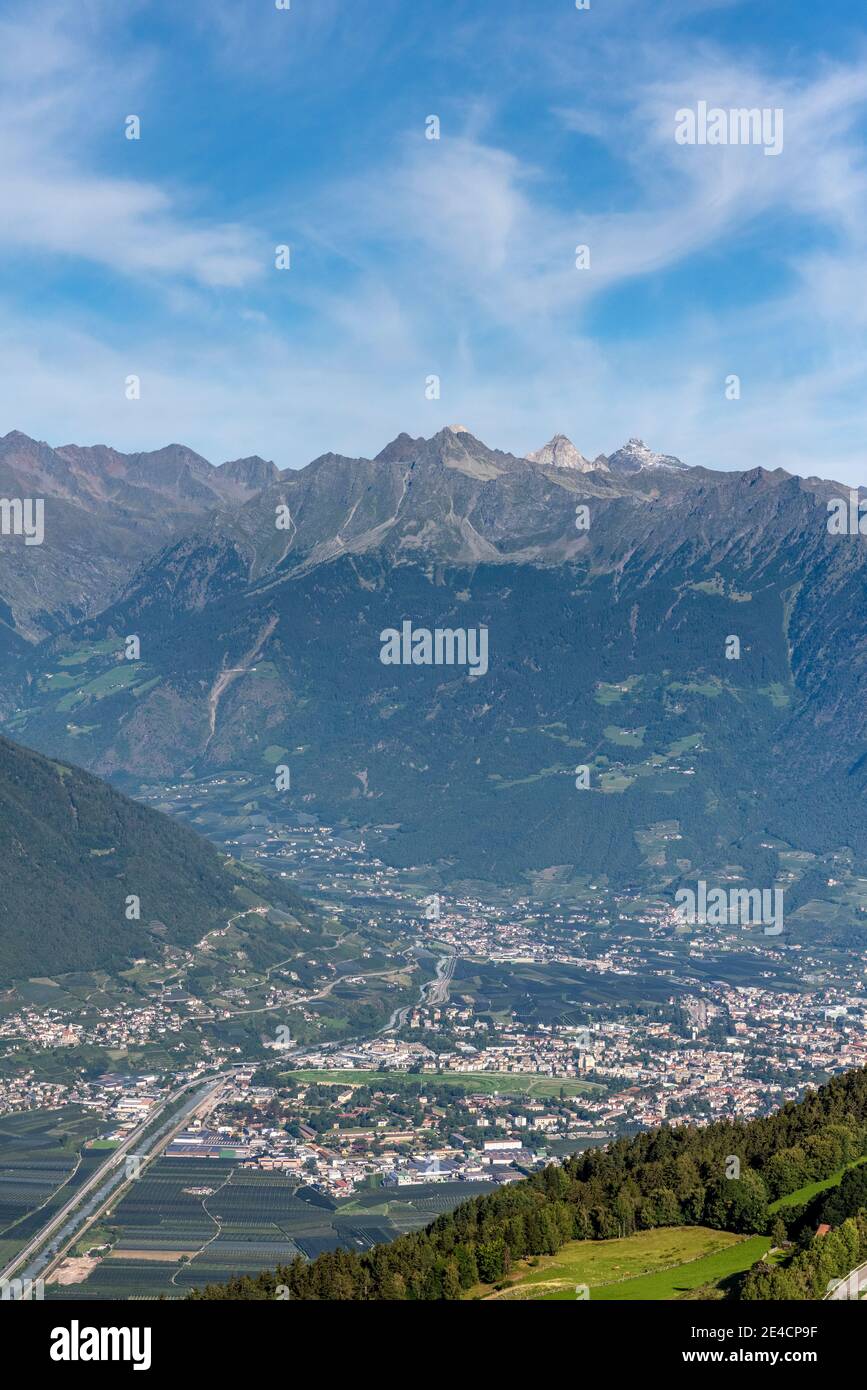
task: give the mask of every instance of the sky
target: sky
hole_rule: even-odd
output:
[[[590,458],[635,436],[688,462],[721,468],[764,467],[867,483],[867,42],[863,4],[839,0],[588,0],[367,0],[152,0],[77,0],[77,5],[0,1],[0,434],[15,428],[56,445],[107,443],[129,452],[181,441],[214,461],[257,454],[295,468],[328,451],[370,457],[401,431],[427,436],[457,421],[491,446],[522,454],[563,432]],[[782,145],[681,143],[677,126],[699,107],[777,112]],[[289,269],[277,268],[279,246],[289,247]]]

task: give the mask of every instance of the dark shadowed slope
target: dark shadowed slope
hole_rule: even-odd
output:
[[[133,802],[81,769],[55,762],[0,737],[0,981],[91,969],[121,970],[135,956],[157,956],[165,943],[190,944],[224,922],[239,907],[233,891],[243,871],[193,832],[168,817]],[[292,891],[274,883],[274,898],[293,908],[299,901]],[[127,919],[127,900],[132,894],[140,899],[140,920]]]

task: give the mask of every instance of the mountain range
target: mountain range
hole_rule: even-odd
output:
[[[45,540],[38,546],[24,546],[19,538],[0,536],[0,649],[20,650],[21,642],[33,642],[104,606],[144,558],[174,536],[224,504],[241,504],[280,475],[275,465],[255,457],[227,462],[215,467],[190,449],[174,444],[150,453],[123,454],[104,446],[82,447],[71,444],[54,449],[14,430],[0,439],[0,498],[43,498],[45,506]]]
[[[14,652],[106,607],[144,559],[162,549],[166,542],[190,530],[224,508],[238,508],[282,477],[275,464],[256,456],[213,465],[192,450],[176,443],[147,453],[124,454],[107,446],[47,445],[14,430],[0,439],[0,498],[42,498],[46,509],[45,541],[37,547],[15,543],[16,538],[0,535],[0,641]],[[547,467],[629,472],[661,464],[683,467],[679,462],[652,453],[641,441],[631,440],[608,460],[602,455],[591,464],[560,434],[530,458]],[[379,455],[379,463],[398,460],[423,442],[402,434]],[[464,428],[456,425],[449,434],[471,438]]]
[[[132,792],[145,781],[242,768],[270,776],[275,762],[290,764],[294,807],[366,833],[390,863],[426,865],[445,880],[571,884],[597,876],[665,889],[685,878],[721,873],[763,884],[786,876],[789,853],[802,851],[815,868],[806,901],[828,888],[826,863],[867,853],[862,817],[867,761],[863,537],[829,534],[828,502],[849,489],[756,466],[723,471],[689,466],[636,440],[591,463],[562,435],[527,458],[490,448],[459,425],[426,439],[400,434],[373,459],[327,454],[291,474],[253,458],[215,468],[179,445],[147,455],[40,445],[13,434],[0,441],[0,491],[43,488],[46,499],[45,545],[22,549],[20,536],[0,539],[0,610],[7,644],[0,702],[6,733],[55,757],[74,760]],[[487,632],[488,670],[478,677],[464,666],[382,664],[382,634],[408,622],[417,630]],[[129,637],[138,638],[138,656],[127,660]]]

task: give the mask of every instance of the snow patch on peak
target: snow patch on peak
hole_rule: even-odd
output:
[[[651,450],[643,440],[633,437],[629,441],[608,458],[609,465],[612,470],[627,473],[637,472],[645,468],[685,469],[689,466],[673,456],[663,455]]]

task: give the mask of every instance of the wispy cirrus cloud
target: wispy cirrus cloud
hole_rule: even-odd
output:
[[[0,21],[0,246],[7,258],[5,326],[0,331],[0,407],[8,423],[57,441],[76,437],[140,449],[179,437],[214,459],[254,451],[294,466],[329,448],[371,454],[401,428],[425,434],[458,417],[497,446],[526,451],[561,429],[592,455],[636,433],[690,461],[730,467],[761,463],[861,480],[867,372],[861,285],[867,206],[863,148],[867,55],[846,37],[818,53],[814,37],[781,61],[777,31],[747,49],[737,3],[639,5],[620,0],[581,14],[557,2],[528,8],[515,0],[470,13],[454,0],[421,0],[411,8],[385,0],[373,15],[341,1],[280,13],[254,3],[192,11],[162,3],[115,6],[91,0],[81,10],[20,8]],[[785,149],[682,147],[674,141],[674,111],[700,100],[723,106],[781,106],[785,116]],[[123,117],[141,110],[143,142],[123,141]],[[292,272],[274,271],[274,243],[293,243]],[[126,403],[121,385],[128,372],[142,375],[142,401]],[[428,113],[442,115],[442,140],[424,140]],[[722,386],[732,372],[742,379],[740,400],[727,400]],[[575,269],[575,245],[590,245],[590,269]],[[424,398],[429,375],[441,378],[440,401]]]
[[[80,12],[51,5],[0,20],[0,185],[0,247],[40,256],[79,259],[130,277],[177,277],[211,287],[239,287],[261,274],[270,248],[247,227],[195,215],[193,190],[178,191],[135,173],[136,142],[125,138],[124,123],[145,98],[154,63],[147,50],[127,51],[119,68],[80,21]],[[108,129],[114,133],[119,148],[128,156],[128,173],[104,172],[98,168]],[[104,7],[89,7],[98,22]]]
[[[867,62],[837,67],[802,85],[777,81],[753,69],[737,69],[708,58],[675,79],[632,90],[630,106],[608,111],[558,108],[556,115],[565,129],[604,141],[613,158],[628,166],[641,195],[628,198],[629,206],[599,212],[580,192],[580,177],[572,207],[549,196],[550,169],[523,161],[508,148],[458,135],[427,144],[418,133],[408,136],[386,165],[359,171],[340,190],[329,190],[320,219],[327,224],[337,221],[354,247],[369,245],[371,259],[398,249],[426,266],[427,280],[455,283],[483,309],[515,314],[564,312],[632,277],[654,275],[707,250],[733,248],[730,240],[765,216],[786,217],[816,234],[830,234],[858,247],[867,236],[867,181],[861,132],[857,128],[867,109]],[[675,113],[702,100],[714,106],[772,107],[783,110],[785,141],[781,157],[766,159],[758,146],[692,147],[675,144]],[[578,242],[590,245],[591,270],[576,274],[574,248]]]

